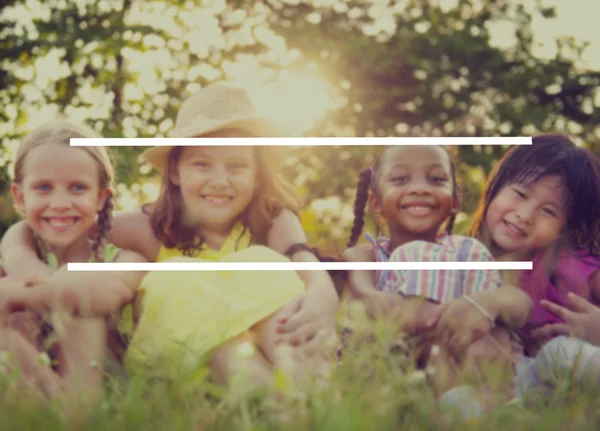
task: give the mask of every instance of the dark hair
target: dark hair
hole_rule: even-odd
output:
[[[377,196],[378,192],[378,182],[382,163],[385,154],[391,147],[386,147],[378,156],[373,166],[360,172],[355,198],[354,207],[354,220],[350,237],[347,244],[348,249],[356,244],[364,226],[365,207],[369,197],[369,190]],[[453,196],[456,200],[459,196],[460,192],[457,180],[456,171],[450,152],[444,147],[440,146],[446,153],[450,161],[451,178],[453,185]],[[446,232],[451,235],[454,225],[455,215],[451,215],[446,224]]]
[[[600,164],[596,156],[588,150],[576,146],[568,137],[558,134],[544,134],[533,137],[531,145],[515,147],[508,151],[491,172],[472,225],[471,235],[477,237],[483,234],[484,221],[490,204],[504,186],[511,184],[532,184],[545,177],[558,174],[567,192],[566,213],[566,227],[568,234],[562,239],[568,243],[562,245],[569,249],[585,247],[594,256],[599,256],[598,239],[600,231]]]

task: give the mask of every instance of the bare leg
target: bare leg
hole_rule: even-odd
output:
[[[466,351],[462,366],[466,375],[477,375],[479,381],[477,383],[486,387],[493,393],[498,394],[504,394],[509,398],[513,391],[513,384],[515,376],[514,366],[517,359],[513,353],[513,349],[509,334],[505,328],[499,326],[492,329],[489,334],[469,347]]]
[[[295,346],[288,344],[277,344],[276,341],[278,337],[277,330],[279,319],[290,314],[287,306],[282,308],[267,318],[256,324],[252,329],[256,339],[256,343],[266,359],[275,367],[284,372],[294,380],[297,381],[305,377],[308,365],[306,356],[303,350],[303,345]]]
[[[73,397],[72,402],[80,401],[83,394],[89,396],[89,401],[93,404],[99,396],[102,387],[104,359],[107,353],[107,331],[105,319],[101,318],[90,319],[78,318],[72,318],[65,326],[64,334],[55,345],[53,350],[57,363],[57,373],[62,378],[69,393],[68,398]]]
[[[248,389],[267,387],[271,387],[274,383],[273,373],[269,363],[262,354],[256,347],[253,339],[250,333],[246,332],[217,348],[212,356],[210,366],[213,376],[218,383],[228,385],[234,382],[235,379],[244,377],[244,372],[247,380]]]
[[[12,358],[12,362],[18,369],[22,373],[23,379],[19,384],[28,393],[33,393],[36,398],[42,395],[49,399],[55,398],[62,390],[62,383],[60,378],[48,364],[44,364],[38,359],[40,352],[19,333],[15,330],[10,328],[2,328],[0,331],[0,350],[9,353]],[[6,371],[13,371],[10,365]]]

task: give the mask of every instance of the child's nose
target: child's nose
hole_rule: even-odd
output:
[[[525,223],[529,223],[528,224],[532,223],[532,222],[534,218],[535,210],[532,205],[530,205],[524,204],[519,207],[517,211],[517,215],[519,219]]]
[[[51,202],[50,203],[51,207],[55,209],[68,208],[70,205],[70,200],[66,193],[58,191],[57,191],[52,194]]]
[[[429,193],[429,189],[428,184],[424,181],[419,180],[415,180],[410,183],[409,189],[409,193],[414,194],[425,194]]]
[[[215,170],[211,179],[211,182],[213,186],[227,186],[229,182],[228,174],[227,173],[225,169],[215,169]]]

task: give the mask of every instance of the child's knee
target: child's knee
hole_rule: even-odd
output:
[[[535,360],[536,364],[545,365],[555,365],[561,363],[574,364],[579,354],[587,343],[581,340],[564,336],[559,336],[547,342],[540,350]]]

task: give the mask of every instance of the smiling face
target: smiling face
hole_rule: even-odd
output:
[[[410,238],[418,238],[433,241],[443,223],[458,210],[458,200],[454,192],[450,158],[444,150],[437,146],[399,146],[386,150],[376,181],[376,192],[371,201],[371,207],[382,216],[389,226],[390,234]]]
[[[256,177],[256,165],[253,147],[216,147],[185,147],[182,152],[176,168],[171,171],[170,178],[173,183],[179,186],[183,203],[185,221],[189,225],[219,230],[229,229],[246,209],[250,203],[254,193]]]
[[[111,190],[99,188],[99,166],[85,150],[62,144],[46,144],[30,149],[23,162],[23,170],[21,182],[12,186],[13,197],[17,206],[24,215],[28,224],[52,250],[71,246],[78,241],[87,241],[87,233],[96,220],[97,213],[102,209]]]
[[[490,204],[486,214],[485,225],[495,246],[499,253],[522,252],[529,254],[545,248],[558,238],[566,222],[566,193],[558,175],[550,175],[542,178],[532,184],[522,183],[515,183],[504,186]]]

